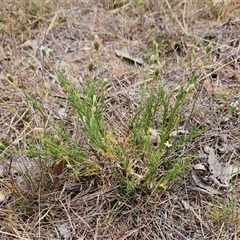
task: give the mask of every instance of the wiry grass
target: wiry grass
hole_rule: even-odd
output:
[[[89,142],[88,144],[91,149],[107,158],[106,164],[113,163],[114,167],[113,172],[116,176],[118,181],[123,185],[124,192],[128,193],[133,193],[139,190],[151,194],[160,188],[167,189],[169,184],[178,178],[190,164],[190,158],[182,159],[183,158],[173,159],[169,158],[169,153],[171,150],[176,151],[186,142],[190,141],[192,137],[196,136],[196,132],[191,131],[188,136],[184,136],[175,144],[169,135],[181,125],[186,118],[183,112],[183,108],[188,100],[188,96],[192,87],[197,80],[197,76],[193,77],[186,86],[178,89],[168,90],[164,83],[157,80],[157,72],[153,77],[153,81],[149,92],[146,83],[142,88],[142,95],[140,104],[133,119],[129,121],[129,134],[125,140],[118,142],[119,136],[111,132],[104,115],[106,107],[104,88],[104,81],[96,82],[92,77],[86,80],[86,90],[81,92],[76,92],[75,88],[66,79],[61,73],[58,73],[59,80],[66,91],[74,112],[78,119],[82,133]],[[96,167],[96,164],[79,161],[81,166],[91,172],[92,167]],[[98,53],[99,46],[95,41],[94,46]],[[160,125],[158,130],[155,125],[157,118]],[[74,172],[80,172],[77,166],[73,168]],[[89,68],[91,74],[93,68],[90,63]],[[68,156],[69,159],[73,159],[73,156]],[[100,163],[97,170],[100,171]],[[119,131],[115,128],[115,133]]]

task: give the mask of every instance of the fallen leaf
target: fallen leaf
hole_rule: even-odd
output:
[[[197,170],[193,169],[192,168],[191,174],[192,178],[194,181],[197,187],[194,189],[200,191],[213,195],[222,195],[226,192],[219,189],[213,188],[212,186],[202,179],[202,178],[197,172]]]
[[[229,187],[230,183],[230,181],[233,177],[239,173],[239,166],[238,166],[235,164],[227,164],[224,168],[223,166],[221,177],[220,175],[221,179],[221,182],[225,184],[226,187]]]
[[[199,163],[197,164],[196,164],[192,167],[196,170],[206,170],[206,168],[203,164]]]
[[[191,174],[196,186],[195,190],[199,190],[204,192],[208,192],[210,194],[218,195],[222,195],[230,191],[231,191],[230,182],[232,177],[239,173],[239,168],[240,167],[235,164],[226,163],[220,164],[215,154],[215,153],[214,149],[210,148],[209,149],[209,154],[208,159],[210,174],[203,176],[202,175],[203,172],[198,171],[201,170],[206,170],[204,166],[202,164],[198,164],[194,165]]]
[[[229,187],[231,178],[232,178],[231,175],[231,174],[229,170],[229,164],[226,165],[226,166],[222,168],[222,173],[220,177],[221,182],[227,187]]]
[[[189,201],[183,200],[181,201],[185,209],[188,210],[192,207],[190,207]]]
[[[239,166],[235,164],[230,164],[228,169],[229,173],[229,174],[231,177],[231,178],[237,175],[238,173],[239,175],[240,166]]]
[[[67,118],[67,115],[66,108],[59,108],[57,113],[58,115],[57,114],[58,119],[61,119],[62,120]]]
[[[222,167],[220,163],[219,163],[215,154],[215,153],[214,149],[210,148],[209,157],[208,156],[209,169],[211,173],[212,173],[215,178],[219,177],[221,175],[222,171]]]
[[[59,181],[59,177],[63,172],[66,166],[66,162],[67,161],[63,160],[61,161],[53,167],[53,169],[51,173],[51,174],[53,185],[57,185]]]
[[[222,152],[226,153],[234,150],[236,148],[232,145],[224,144],[223,143],[221,147],[219,146],[218,148],[220,152]]]
[[[133,63],[138,63],[136,64],[143,65],[144,63],[144,62],[142,58],[135,58],[132,56],[131,56],[129,52],[123,50],[119,50],[115,49],[115,52],[118,57],[121,57]]]
[[[34,50],[34,52],[36,52],[39,46],[38,41],[36,40],[26,40],[23,44],[19,45],[19,47],[25,49],[30,48]]]
[[[57,228],[59,232],[62,236],[64,239],[68,239],[70,238],[72,234],[70,229],[71,229],[69,225],[65,223],[66,224],[63,224],[57,225]]]

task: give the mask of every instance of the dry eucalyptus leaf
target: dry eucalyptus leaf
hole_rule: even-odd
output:
[[[37,40],[27,40],[22,44],[18,46],[24,49],[31,48],[36,52],[39,46],[39,44]]]
[[[232,178],[238,174],[239,174],[240,169],[240,165],[239,167],[237,164],[229,164],[228,170],[229,172],[230,177]]]
[[[213,182],[214,187],[219,189],[220,188],[224,189],[228,189],[230,185],[229,184],[229,176],[224,173],[225,170],[223,168],[223,174],[221,175],[221,179],[217,178],[216,178],[212,175],[208,178],[211,179]]]
[[[58,115],[58,119],[61,119],[62,120],[67,118],[67,113],[65,108],[59,108],[58,113],[57,111]]]
[[[215,178],[219,177],[221,175],[222,171],[222,167],[220,163],[219,163],[215,154],[215,153],[214,149],[211,148],[210,150],[208,160],[210,173],[211,172]]]
[[[199,191],[200,191],[213,195],[222,195],[226,192],[219,190],[221,189],[216,189],[211,186],[203,180],[199,174],[198,175],[197,170],[193,169],[191,172],[192,179],[193,179],[197,187],[195,189]]]
[[[229,163],[226,163],[225,166],[222,167],[222,172],[219,178],[220,178],[221,182],[226,185],[224,186],[228,188],[230,185],[230,181],[232,177],[231,175],[230,168],[231,168]]]
[[[118,57],[121,57],[133,63],[138,63],[136,64],[143,65],[144,63],[144,62],[142,58],[135,58],[132,56],[131,56],[129,52],[123,50],[119,50],[115,49],[115,52]]]
[[[53,167],[51,174],[53,185],[57,185],[59,181],[60,176],[63,172],[65,168],[67,163],[65,162],[67,161],[63,160],[61,161]]]
[[[189,210],[191,207],[189,203],[189,201],[183,200],[181,201],[183,205],[186,210]]]
[[[72,235],[70,230],[70,226],[66,224],[60,224],[62,225],[57,225],[57,228],[59,232],[62,236],[63,237],[65,238],[63,239],[69,239],[71,236]]]
[[[218,147],[219,151],[222,152],[227,153],[234,150],[236,148],[232,145],[224,144],[220,147]]]
[[[196,185],[200,187],[205,189],[207,186],[208,188],[208,186],[204,180],[200,177],[195,169],[194,168],[191,172],[192,179],[193,179]]]
[[[203,164],[199,163],[197,164],[196,164],[192,167],[196,170],[206,170],[206,168]]]

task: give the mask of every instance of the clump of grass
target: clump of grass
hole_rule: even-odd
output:
[[[229,200],[231,201],[228,201],[224,204],[225,205],[214,202],[213,201],[213,205],[212,210],[210,215],[212,220],[220,227],[224,225],[227,227],[232,227],[230,226],[238,225],[240,222],[240,218],[239,211],[237,205],[237,203],[233,200]]]
[[[177,151],[182,145],[195,135],[196,132],[192,131],[188,137],[184,137],[175,142],[170,136],[171,132],[179,126],[187,116],[182,115],[183,107],[186,103],[189,88],[182,87],[177,90],[168,90],[164,82],[158,82],[156,87],[153,81],[153,84],[150,90],[149,96],[147,98],[147,85],[143,86],[142,91],[142,96],[140,105],[134,119],[131,120],[131,124],[132,134],[129,141],[129,146],[132,151],[126,150],[132,154],[126,158],[123,163],[126,172],[130,173],[131,181],[128,178],[124,179],[126,184],[130,184],[130,190],[133,184],[137,188],[153,193],[160,188],[164,189],[168,188],[169,184],[178,178],[185,171],[189,164],[191,159],[189,158],[184,159],[179,158],[174,155],[171,156],[171,152]],[[156,122],[157,118],[160,126],[158,128]],[[191,80],[194,82],[196,78]]]
[[[196,134],[196,131],[191,131],[187,136],[183,136],[177,141],[171,138],[170,133],[181,125],[186,117],[183,113],[184,106],[188,100],[190,89],[197,80],[197,76],[193,77],[186,86],[178,89],[168,89],[163,81],[157,81],[158,73],[154,73],[152,85],[149,90],[147,85],[142,86],[141,101],[134,118],[129,120],[129,134],[124,141],[117,141],[121,138],[112,132],[105,118],[105,111],[106,109],[104,87],[104,81],[97,82],[91,77],[86,80],[86,88],[79,94],[63,74],[57,72],[59,79],[67,94],[69,100],[79,121],[80,127],[90,146],[94,151],[108,160],[105,164],[113,164],[113,173],[122,187],[124,194],[131,194],[137,191],[144,192],[148,194],[152,194],[160,189],[167,189],[169,185],[179,177],[188,167],[192,159],[185,157],[178,157],[171,153],[177,151]],[[92,62],[89,66],[90,76],[92,76],[93,67]],[[158,128],[156,125],[157,118],[159,123]],[[98,52],[99,47],[94,49]]]

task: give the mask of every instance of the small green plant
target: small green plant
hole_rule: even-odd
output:
[[[215,202],[213,204],[213,208],[211,212],[211,216],[214,222],[215,222],[220,226],[224,225],[223,224],[230,227],[233,225],[237,224],[237,226],[240,222],[240,214],[238,209],[237,204],[234,200],[229,200],[231,201],[227,201],[227,203],[223,204],[219,204]]]
[[[67,92],[69,101],[71,102],[77,116],[82,129],[93,145],[94,144],[98,149],[106,150],[106,146],[103,140],[106,140],[107,136],[107,128],[104,122],[103,112],[105,108],[104,101],[104,97],[101,92],[99,95],[98,89],[93,85],[92,79],[88,79],[86,83],[87,92],[82,92],[82,97],[75,91],[74,87],[69,84],[64,76],[60,73],[57,74],[63,86]]]
[[[168,90],[163,82],[158,83],[157,90],[153,86],[150,90],[149,97],[145,97],[147,93],[145,84],[142,89],[142,98],[140,106],[136,115],[131,124],[133,133],[132,137],[132,141],[134,145],[134,149],[138,148],[139,155],[144,155],[145,168],[141,175],[141,179],[145,181],[145,183],[141,185],[146,185],[150,191],[155,191],[160,187],[164,189],[168,187],[169,183],[177,179],[185,170],[191,162],[191,158],[182,159],[175,156],[171,160],[171,151],[175,151],[181,147],[184,143],[189,141],[189,140],[198,133],[193,130],[187,137],[183,137],[178,141],[173,141],[170,135],[183,121],[186,117],[182,112],[193,83],[197,80],[195,76],[187,87],[182,87],[177,90]],[[152,130],[157,128],[155,123],[158,118],[159,122],[159,130]]]
[[[211,52],[212,48],[209,44],[206,48],[206,54],[209,54]]]
[[[186,87],[180,87],[179,89],[168,90],[164,82],[157,83],[156,79],[159,73],[154,74],[152,86],[149,90],[145,84],[142,88],[142,93],[141,102],[134,118],[129,120],[129,124],[130,134],[126,138],[124,142],[117,142],[118,136],[114,136],[111,132],[105,119],[105,112],[106,108],[105,103],[104,89],[101,84],[94,82],[92,78],[87,79],[86,84],[86,89],[80,95],[85,97],[80,97],[73,87],[59,71],[58,76],[62,85],[66,91],[70,102],[79,121],[80,126],[95,153],[105,156],[110,162],[105,161],[105,164],[114,163],[113,173],[118,181],[123,187],[125,195],[138,191],[142,191],[146,193],[152,193],[156,191],[160,188],[165,189],[182,174],[189,165],[192,159],[179,157],[171,155],[171,151],[176,151],[186,142],[196,135],[196,131],[193,131],[186,136],[181,137],[178,141],[174,141],[170,135],[186,118],[183,113],[183,109],[193,85],[196,81],[197,77],[195,75]],[[158,130],[155,123],[158,118],[160,125]],[[93,71],[93,67],[89,67],[90,73]]]

